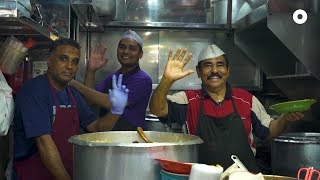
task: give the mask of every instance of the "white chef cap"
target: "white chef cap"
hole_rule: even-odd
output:
[[[129,30],[122,34],[120,41],[125,38],[129,38],[135,40],[141,47],[142,48],[143,48],[143,44],[142,39],[137,33],[129,29]]]
[[[219,47],[214,44],[210,45],[204,49],[203,49],[199,55],[198,62],[199,62],[206,59],[215,58],[225,54]]]

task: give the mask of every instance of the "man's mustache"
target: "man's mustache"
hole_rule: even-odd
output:
[[[219,77],[217,78],[222,79],[222,75],[219,73],[211,73],[207,78],[208,80],[214,77]]]

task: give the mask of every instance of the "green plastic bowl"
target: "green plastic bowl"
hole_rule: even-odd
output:
[[[165,171],[162,168],[160,172],[161,176],[161,180],[187,180],[189,179],[189,175],[187,174],[178,174]]]
[[[315,103],[317,101],[314,99],[306,99],[302,100],[291,101],[275,104],[271,106],[270,107],[270,108],[280,113],[284,113],[299,112],[303,112],[309,109],[310,109],[311,105]]]

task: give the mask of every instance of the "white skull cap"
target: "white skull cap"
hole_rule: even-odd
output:
[[[136,32],[129,29],[129,30],[122,34],[120,41],[125,38],[129,38],[135,40],[141,47],[142,48],[143,48],[143,44],[142,39]]]
[[[225,54],[219,47],[214,44],[210,45],[207,48],[203,49],[199,55],[198,62],[199,62],[206,59],[215,58]]]

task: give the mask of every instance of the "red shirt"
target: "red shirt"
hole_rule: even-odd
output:
[[[262,139],[268,138],[269,132],[269,125],[272,119],[266,112],[262,104],[250,93],[242,89],[236,88],[231,88],[227,83],[227,89],[226,94],[224,100],[220,103],[215,102],[207,93],[204,88],[197,90],[188,90],[179,92],[173,95],[168,95],[168,116],[165,118],[160,118],[161,123],[177,123],[181,125],[186,124],[187,128],[189,134],[195,135],[199,112],[200,104],[201,100],[203,100],[204,114],[209,116],[216,117],[222,117],[230,114],[234,111],[233,108],[231,98],[233,98],[237,111],[241,118],[245,128],[248,138],[248,142],[254,149],[255,145],[253,143],[253,134]]]

